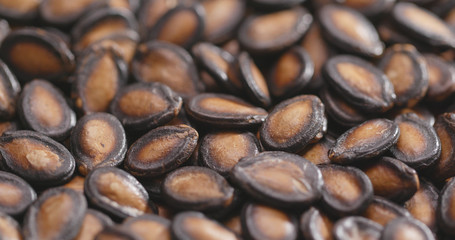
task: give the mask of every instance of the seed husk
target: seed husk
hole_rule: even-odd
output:
[[[69,1],[49,0],[43,0],[39,6],[39,11],[40,15],[45,22],[51,25],[62,27],[68,27],[75,23],[85,12],[96,10],[105,6],[104,1],[90,0]]]
[[[404,207],[410,212],[413,217],[425,224],[435,233],[437,229],[436,221],[436,215],[438,204],[439,194],[439,190],[431,183],[420,178],[420,187],[418,191],[413,195],[413,197],[404,203]]]
[[[22,23],[29,22],[37,17],[39,5],[40,5],[42,0],[18,0],[16,1],[3,1],[0,4],[0,16],[14,22]]]
[[[318,97],[314,95],[300,95],[277,104],[269,114],[259,131],[260,139],[265,149],[272,150],[276,150],[294,152],[302,151],[308,144],[319,141],[322,137],[327,128],[327,120],[324,114],[324,106]]]
[[[79,176],[80,175],[75,175],[72,179],[62,186],[63,187],[69,188],[74,190],[82,194],[84,193],[84,187],[85,177]]]
[[[122,227],[129,229],[132,232],[142,239],[154,239],[171,240],[170,228],[171,222],[170,220],[154,215],[146,214],[141,216],[133,218],[128,218],[122,223]]]
[[[384,228],[381,236],[381,240],[398,240],[415,239],[430,240],[434,240],[435,238],[433,234],[429,228],[421,222],[417,220],[410,218],[398,218],[388,223]]]
[[[150,199],[148,194],[142,185],[131,175],[120,169],[112,167],[103,167],[95,169],[87,175],[85,182],[84,189],[85,194],[89,202],[94,206],[116,219],[123,219],[127,217],[133,217],[148,213],[156,213],[156,207]]]
[[[333,233],[335,239],[340,240],[353,240],[374,239],[379,239],[381,235],[383,228],[382,226],[368,219],[362,217],[354,216],[346,217],[336,222],[334,226]]]
[[[84,218],[82,222],[82,225],[77,236],[73,240],[95,239],[95,236],[105,228],[114,224],[110,218],[106,215],[98,211],[91,209],[87,209]]]
[[[354,162],[372,158],[379,156],[386,151],[397,142],[400,134],[400,131],[398,125],[392,121],[385,119],[372,119],[350,129],[341,135],[337,140],[334,147],[329,150],[329,157],[332,162],[340,164],[349,164]]]
[[[333,239],[333,232],[332,234],[333,226],[333,221],[324,213],[320,210],[314,207],[310,208],[310,209],[303,213],[300,219],[300,230],[305,239],[312,240],[322,240]]]
[[[71,189],[65,188],[51,188],[41,194],[37,200],[30,207],[27,211],[24,222],[23,231],[25,239],[55,239],[70,240],[77,236],[87,209],[87,202],[83,195]]]
[[[426,97],[427,100],[439,102],[444,100],[448,98],[455,90],[455,68],[439,56],[432,54],[424,54],[424,58],[427,65],[429,78],[429,86]]]
[[[124,168],[133,175],[139,177],[158,177],[177,168],[189,159],[196,146],[199,135],[195,129],[186,125],[178,125],[176,126],[164,126],[156,128],[152,130],[140,138],[129,148],[124,164]]]
[[[327,212],[333,215],[343,216],[360,213],[369,205],[373,197],[373,187],[367,175],[358,169],[353,167],[347,167],[330,164],[318,166],[322,174],[324,182],[324,185],[322,189],[322,199],[323,205]]]
[[[376,19],[385,13],[387,13],[391,8],[395,2],[394,1],[386,0],[369,0],[365,1],[361,0],[349,0],[345,1],[341,0],[335,0],[335,2],[342,4],[345,6],[352,8],[357,11],[361,13],[367,17],[374,20]]]
[[[234,189],[221,175],[210,169],[202,167],[190,166],[182,167],[168,174],[165,178],[162,184],[162,194],[166,203],[175,208],[188,210],[213,211],[228,206],[233,201],[234,195]]]
[[[391,221],[397,218],[404,217],[411,217],[411,215],[406,209],[399,205],[386,199],[379,197],[375,196],[363,213],[362,216],[371,220],[383,226],[384,226]]]
[[[11,216],[20,216],[29,206],[36,198],[36,194],[32,187],[26,182],[21,178],[13,174],[4,171],[0,171],[0,211]]]
[[[19,240],[23,239],[21,228],[18,222],[14,219],[8,215],[2,212],[0,212],[0,235],[2,239],[15,240]]]
[[[126,30],[119,32],[113,33],[102,38],[98,40],[91,44],[88,48],[90,48],[96,45],[111,46],[115,47],[127,64],[130,64],[134,56],[139,40],[139,36],[137,32],[133,30]]]
[[[242,224],[242,229],[244,229],[245,234],[248,238],[253,240],[268,239],[281,239],[292,240],[297,239],[298,231],[297,221],[293,215],[287,213],[277,209],[269,207],[269,206],[252,203],[247,203],[243,208],[241,220]]]
[[[140,27],[140,31],[141,39],[144,39],[147,35],[151,28],[153,28],[158,20],[167,12],[173,8],[174,8],[183,1],[178,0],[174,1],[164,0],[151,0],[149,1],[145,1],[142,5],[138,12],[138,19]]]
[[[321,190],[323,183],[321,173],[314,164],[307,160],[297,155],[284,152],[272,151],[259,153],[255,156],[242,158],[240,162],[236,164],[231,173],[231,178],[238,186],[249,194],[253,198],[259,201],[264,202],[273,206],[284,208],[297,207],[302,207],[310,205],[319,199],[321,195]]]
[[[328,153],[329,149],[333,147],[335,143],[335,139],[327,135],[325,137],[318,142],[313,144],[306,147],[304,151],[300,152],[299,155],[300,155],[316,165],[322,164],[326,164],[330,163],[330,158],[329,160]]]
[[[0,119],[4,120],[8,120],[13,118],[16,113],[17,103],[17,99],[19,94],[21,90],[21,87],[19,83],[16,78],[10,70],[8,66],[2,61],[0,61],[0,93],[2,97],[0,99]]]
[[[455,209],[453,204],[455,197],[455,178],[453,178],[446,183],[444,187],[441,191],[439,199],[439,203],[437,211],[437,222],[439,227],[446,233],[451,236],[455,236]]]
[[[107,166],[116,166],[122,163],[127,150],[126,136],[123,128],[120,122],[113,115],[105,113],[93,113],[80,118],[72,132],[70,140],[70,149],[76,160],[78,170],[82,175],[86,175],[95,168]]]
[[[418,105],[411,108],[403,108],[392,110],[389,114],[390,119],[394,119],[398,117],[400,115],[413,113],[417,115],[423,121],[430,126],[433,126],[435,122],[435,118],[434,114],[430,111],[428,107],[424,105]]]
[[[100,232],[96,235],[95,240],[141,240],[141,238],[133,233],[133,232],[125,228],[112,226],[110,226],[105,228]]]

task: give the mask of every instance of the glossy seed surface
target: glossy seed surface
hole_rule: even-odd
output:
[[[399,218],[392,221],[385,226],[381,236],[381,240],[389,239],[394,240],[415,239],[430,240],[434,240],[435,238],[433,234],[428,227],[419,221],[411,218]]]
[[[153,215],[146,214],[135,218],[129,218],[121,225],[128,229],[135,234],[143,239],[155,239],[170,240],[171,238],[170,229],[171,221],[161,217]]]
[[[404,203],[404,207],[410,212],[413,217],[425,224],[433,231],[437,230],[436,219],[436,215],[438,203],[439,195],[439,191],[434,185],[427,181],[420,179],[420,187],[418,191],[409,200]]]
[[[399,205],[393,202],[383,198],[375,196],[363,213],[362,216],[371,220],[383,226],[384,226],[394,219],[402,217],[411,217],[411,215],[406,209]]]
[[[300,221],[300,230],[305,239],[333,239],[333,232],[332,234],[333,226],[333,221],[324,213],[320,210],[313,207],[308,210],[302,214]]]
[[[335,239],[340,240],[352,240],[373,239],[379,239],[381,235],[381,231],[383,230],[382,226],[372,221],[362,217],[357,217],[353,216],[351,217],[347,217],[337,221],[334,227],[333,231]]]
[[[112,220],[106,215],[98,211],[91,209],[87,209],[87,210],[83,219],[81,228],[80,228],[79,232],[75,238],[73,239],[77,240],[90,239],[94,239],[96,235],[100,232],[105,228],[114,224]]]

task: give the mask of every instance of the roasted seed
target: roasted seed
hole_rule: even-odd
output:
[[[383,227],[380,225],[368,219],[362,217],[353,216],[347,217],[337,221],[334,227],[333,232],[334,238],[337,240],[362,240],[366,239],[379,240]]]
[[[13,218],[2,212],[0,212],[0,236],[2,239],[15,240],[22,240],[23,238],[20,225]]]
[[[125,228],[112,226],[108,226],[110,227],[106,227],[100,232],[96,235],[95,240],[140,240],[143,239],[139,237],[129,230]]]
[[[310,240],[324,240],[333,239],[333,221],[324,213],[320,210],[313,207],[308,210],[302,214],[300,221],[300,230],[305,239]]]
[[[325,164],[330,163],[330,158],[329,160],[328,153],[329,149],[333,147],[335,143],[335,139],[327,135],[326,134],[323,139],[316,143],[308,146],[304,151],[299,154],[300,155],[308,160],[314,164],[318,165],[319,164]]]
[[[161,217],[154,215],[146,214],[138,217],[126,219],[123,223],[122,226],[142,239],[156,239],[169,240],[171,239],[170,230],[171,221]]]
[[[453,178],[449,181],[448,181],[442,190],[439,199],[439,203],[438,207],[437,212],[438,221],[437,222],[440,228],[450,236],[455,236],[455,208],[454,204],[455,198],[455,178]]]
[[[36,194],[32,187],[29,184],[19,177],[13,174],[6,172],[0,171],[0,212],[2,212],[12,216],[17,216],[22,214],[36,198]]]
[[[436,232],[437,228],[436,221],[436,215],[438,203],[439,195],[439,190],[430,183],[430,182],[420,179],[420,187],[418,191],[409,200],[404,203],[404,207],[411,213],[413,217],[425,224],[433,231]]]
[[[443,59],[433,54],[425,54],[424,58],[427,65],[429,78],[429,86],[426,98],[431,101],[435,101],[439,102],[444,100],[450,96],[455,90],[455,68]]]
[[[434,240],[435,238],[433,234],[428,227],[421,222],[411,218],[399,218],[388,223],[384,228],[381,236],[381,240],[413,240],[417,239],[428,240]]]
[[[112,226],[113,224],[112,220],[106,215],[102,213],[92,209],[88,209],[86,210],[84,218],[82,222],[82,225],[77,236],[73,240],[95,239],[95,236],[105,228],[109,226]]]
[[[2,61],[0,61],[0,94],[2,97],[0,100],[0,119],[4,120],[8,120],[14,117],[16,110],[17,102],[17,98],[21,90],[21,86],[6,64]]]
[[[64,27],[67,27],[71,25],[81,17],[85,13],[90,10],[97,9],[105,5],[104,1],[90,0],[69,1],[51,0],[41,0],[41,4],[39,5],[39,9],[40,15],[44,21],[52,25]]]
[[[384,226],[391,221],[397,218],[404,217],[411,217],[411,215],[405,208],[383,198],[375,196],[363,213],[362,216],[371,220],[383,226]]]
[[[106,36],[98,40],[91,44],[88,48],[90,48],[96,45],[111,46],[115,48],[123,58],[127,64],[130,64],[134,56],[139,40],[139,36],[137,32],[133,30],[127,30],[125,31],[117,32]]]
[[[19,0],[15,1],[2,1],[0,4],[0,16],[9,20],[17,22],[28,22],[36,18],[38,14],[38,9],[40,4],[42,0]]]

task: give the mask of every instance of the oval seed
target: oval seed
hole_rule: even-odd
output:
[[[419,118],[416,114],[410,113],[398,116],[395,120],[400,129],[400,135],[397,143],[389,149],[397,159],[416,169],[421,169],[430,165],[440,156],[441,150],[441,143],[433,127],[429,126],[425,121]]]
[[[455,90],[455,68],[438,56],[431,54],[425,54],[424,58],[427,65],[429,78],[429,87],[427,93],[426,98],[431,101],[435,101],[439,102],[444,100],[450,96]]]
[[[370,112],[384,112],[392,107],[396,97],[394,93],[394,88],[387,76],[380,70],[364,60],[360,58],[348,55],[337,55],[337,56],[330,58],[323,69],[324,78],[334,90],[340,94],[347,102],[360,109]]]
[[[95,236],[105,228],[114,224],[110,218],[106,215],[102,213],[92,209],[87,209],[84,218],[82,222],[82,225],[77,236],[73,240],[95,239]]]
[[[429,76],[425,61],[423,57],[412,44],[396,44],[387,49],[387,50],[381,59],[378,65],[384,72],[389,79],[393,86],[396,97],[395,102],[396,106],[406,106],[411,107],[417,104],[419,100],[423,98],[427,91],[429,83]]]
[[[15,240],[22,240],[23,238],[20,225],[13,218],[2,212],[0,212],[0,236],[2,239]]]
[[[388,223],[384,228],[381,236],[381,240],[413,240],[417,239],[426,240],[434,240],[435,238],[429,228],[421,222],[411,218],[399,218]]]
[[[87,203],[83,195],[71,189],[65,188],[52,188],[42,193],[39,197],[28,210],[24,222],[24,231],[23,231],[25,239],[73,239],[77,235],[82,224],[87,207]]]
[[[171,221],[161,217],[154,215],[146,214],[141,216],[133,218],[129,218],[123,222],[122,226],[143,239],[153,239],[170,240],[171,238],[170,229]]]
[[[197,70],[193,60],[186,50],[178,46],[168,43],[155,41],[151,41],[138,46],[137,51],[132,63],[131,70],[136,80],[143,82],[159,82],[167,85],[173,90],[184,98],[188,98],[197,94],[202,90],[202,86],[197,75]]]
[[[181,5],[171,9],[163,15],[149,32],[148,35],[147,40],[156,40],[171,43],[188,49],[202,37],[204,29],[205,19],[205,12],[203,7],[199,3],[195,3],[191,6],[187,6]]]
[[[158,83],[135,83],[122,88],[117,94],[113,100],[110,107],[110,112],[118,118],[125,128],[136,132],[141,131],[147,131],[162,125],[170,121],[175,117],[176,117],[181,108],[182,103],[182,99],[169,88],[166,85]]]
[[[177,168],[189,159],[196,146],[198,138],[198,132],[194,129],[185,125],[178,125],[176,126],[166,126],[155,128],[140,138],[129,148],[124,164],[124,168],[134,176],[143,177],[157,177]]]
[[[433,113],[429,110],[429,108],[423,105],[418,105],[411,108],[403,108],[392,110],[390,113],[390,119],[394,119],[400,115],[413,113],[417,115],[423,121],[430,126],[433,126],[435,122],[435,117]]]
[[[42,17],[44,21],[52,25],[61,26],[66,27],[72,24],[76,21],[85,13],[91,10],[100,8],[104,5],[103,1],[91,0],[67,1],[51,0],[42,0],[42,1],[39,7],[40,16]]]
[[[70,181],[62,186],[63,187],[69,188],[78,192],[82,194],[84,193],[84,186],[85,178],[77,175],[75,175]]]
[[[235,234],[225,227],[219,223],[215,221],[205,217],[202,213],[196,212],[182,212],[176,216],[172,222],[171,227],[171,231],[172,237],[176,239],[199,240],[221,239],[226,240],[236,240],[238,239]]]
[[[238,34],[238,40],[241,46],[246,49],[249,53],[256,54],[276,53],[289,47],[298,41],[308,30],[313,20],[313,18],[305,8],[298,6],[292,8],[269,13],[254,15],[247,18],[240,26]]]
[[[16,107],[17,105],[16,100],[21,90],[21,87],[19,83],[16,78],[5,63],[0,60],[0,118],[4,120],[13,118],[16,112]]]
[[[33,80],[25,85],[18,101],[19,109],[19,114],[22,124],[28,128],[57,140],[64,140],[69,136],[70,132],[76,123],[76,116],[74,112],[67,103],[65,97],[61,91],[47,81],[41,80]]]
[[[323,133],[326,131],[327,125],[327,120],[324,114],[324,106],[318,97],[311,95],[302,95],[285,100],[274,107],[261,127],[259,133],[261,142],[266,149],[287,151],[292,152],[297,152],[301,151],[310,143],[316,142],[323,137]]]
[[[130,11],[111,8],[101,8],[88,16],[80,19],[71,30],[71,35],[74,43],[73,48],[76,52],[80,52],[87,48],[88,46],[102,38],[112,34],[132,29],[133,30],[137,30],[138,26],[135,17]]]
[[[0,136],[2,136],[7,133],[12,131],[16,131],[20,129],[20,124],[18,122],[14,121],[8,121],[6,122],[0,122]]]
[[[255,156],[242,158],[240,162],[236,164],[231,173],[232,179],[245,191],[252,197],[260,201],[279,207],[290,207],[297,206],[301,207],[309,205],[320,198],[322,183],[322,177],[316,166],[309,161],[297,155],[284,152],[264,152]]]
[[[0,4],[0,16],[3,18],[9,19],[13,21],[24,22],[30,21],[36,18],[38,14],[38,8],[42,0],[18,0],[16,1],[2,1]]]
[[[133,30],[126,30],[119,32],[113,33],[102,38],[89,45],[88,48],[92,48],[96,45],[109,46],[115,47],[127,64],[130,64],[134,56],[139,40],[139,36],[137,32]]]
[[[93,113],[80,118],[72,132],[70,140],[70,145],[71,151],[75,158],[79,172],[84,175],[86,175],[96,167],[113,166],[119,165],[123,160],[127,151],[126,136],[123,128],[120,122],[112,115],[105,113]]]
[[[388,157],[382,157],[382,158],[361,168],[369,178],[373,186],[374,194],[380,196],[381,196],[396,202],[403,202],[412,197],[419,188],[419,179],[416,171],[402,162],[396,159]]]
[[[396,24],[405,32],[431,46],[436,47],[455,47],[455,31],[450,28],[444,21],[431,12],[412,3],[400,2],[395,5],[391,12],[391,16]]]
[[[179,209],[187,209],[204,211],[211,210],[215,210],[228,206],[233,200],[234,194],[234,190],[224,178],[213,170],[207,168],[191,166],[182,167],[168,174],[162,184],[163,196],[167,204]]]
[[[404,207],[410,212],[413,217],[425,224],[433,231],[436,232],[437,228],[436,221],[436,213],[438,205],[439,194],[439,190],[430,183],[430,182],[420,179],[420,187],[418,191],[409,200],[404,203]]]
[[[283,98],[296,95],[303,90],[312,79],[314,72],[314,64],[311,57],[303,47],[295,46],[280,56],[272,67],[267,79],[271,94],[276,98]]]
[[[201,4],[205,11],[205,23],[203,36],[205,40],[216,44],[225,42],[227,40],[235,33],[236,28],[242,20],[245,13],[246,5],[246,1],[242,0],[213,0],[211,1],[203,1]]]
[[[224,131],[206,134],[204,137],[199,148],[200,160],[201,164],[210,168],[222,175],[225,176],[229,175],[234,166],[238,163],[241,158],[254,156],[260,152],[261,146],[255,135],[250,132]]]
[[[382,13],[388,12],[395,2],[394,0],[390,1],[391,0],[345,0],[347,1],[341,0],[335,0],[335,2],[340,3],[348,7],[352,8],[361,13],[369,18],[377,19],[375,18],[380,17]]]
[[[369,204],[373,196],[373,188],[368,176],[358,169],[353,167],[345,167],[337,165],[327,164],[329,165],[322,165],[318,166],[321,171],[323,177],[324,183],[322,190],[322,199],[324,207],[332,214],[343,216],[362,212]]]
[[[381,233],[383,229],[382,226],[368,219],[362,217],[353,216],[347,217],[337,221],[335,225],[333,230],[334,238],[338,240],[358,240],[371,239],[375,239],[379,240]]]
[[[323,137],[323,139],[316,143],[308,146],[304,151],[299,154],[300,155],[314,164],[318,165],[319,164],[325,164],[330,163],[330,159],[328,157],[328,153],[329,149],[333,147],[335,143],[335,139],[327,135]]]
[[[68,180],[74,172],[75,166],[75,160],[68,150],[64,146],[48,137],[32,131],[21,130],[7,133],[0,138],[0,151],[3,163],[7,169],[21,177],[33,185],[42,186],[51,186],[60,184]]]
[[[12,216],[17,216],[22,214],[36,198],[36,194],[32,187],[29,184],[19,177],[13,174],[6,172],[0,171],[0,212],[2,212]]]
[[[0,56],[11,69],[14,74],[21,82],[25,82],[37,78],[45,79],[56,82],[66,82],[68,75],[72,73],[74,69],[75,61],[74,56],[66,44],[62,39],[51,33],[42,29],[29,27],[17,30],[12,32],[4,39],[0,48]]]
[[[186,106],[186,113],[192,118],[201,123],[223,128],[241,128],[254,127],[259,125],[264,121],[267,116],[267,113],[264,109],[256,107],[239,98],[230,95],[222,94],[203,93],[191,98],[189,102]]]
[[[142,240],[132,232],[130,230],[120,227],[110,226],[105,228],[100,232],[96,235],[95,240]]]
[[[369,57],[378,57],[383,53],[384,45],[380,40],[377,31],[367,18],[358,12],[349,8],[338,5],[326,5],[319,11],[319,18],[322,28],[325,33],[327,38],[332,44],[345,51],[350,53],[363,55]]]
[[[397,218],[402,217],[411,217],[411,214],[404,208],[400,206],[393,202],[387,200],[383,198],[375,196],[363,213],[362,216],[371,220],[383,226],[384,226],[391,221]]]
[[[254,240],[269,239],[273,239],[292,240],[297,239],[298,232],[297,221],[293,216],[282,211],[263,205],[249,203],[244,206],[241,219],[245,235],[250,239]]]
[[[176,6],[183,1],[177,0],[150,0],[142,3],[142,5],[139,10],[138,14],[138,18],[140,26],[140,30],[141,38],[144,39],[147,35],[151,28],[155,26],[157,21],[166,13],[170,10],[176,7]]]
[[[455,178],[453,178],[447,182],[441,192],[439,199],[439,203],[438,207],[437,212],[438,221],[437,222],[440,228],[450,236],[455,236],[455,207],[453,203],[455,202]]]
[[[334,147],[329,150],[329,157],[333,163],[348,164],[365,159],[369,159],[380,155],[386,151],[397,142],[400,134],[400,131],[398,125],[392,121],[385,119],[374,119],[365,122],[357,126],[350,129],[341,135],[337,140]]]
[[[111,102],[117,93],[127,81],[127,68],[126,64],[119,54],[114,48],[99,46],[86,51],[84,55],[80,57],[78,68],[75,74],[75,80],[72,87],[72,97],[76,107],[85,114],[96,112],[104,112],[108,110]]]
[[[85,194],[90,203],[106,212],[114,218],[121,219],[131,216],[138,216],[147,213],[156,212],[154,203],[150,200],[146,191],[142,185],[131,175],[120,169],[112,167],[102,167],[95,169],[87,175],[84,187]]]
[[[300,230],[305,239],[312,240],[326,240],[333,239],[333,235],[332,233],[333,227],[333,223],[331,219],[325,214],[318,209],[313,207],[308,210],[302,214],[300,221]]]

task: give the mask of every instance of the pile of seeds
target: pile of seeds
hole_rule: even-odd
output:
[[[0,0],[0,239],[61,240],[84,239],[265,240],[363,240],[426,240],[455,238],[455,45],[455,0]]]

